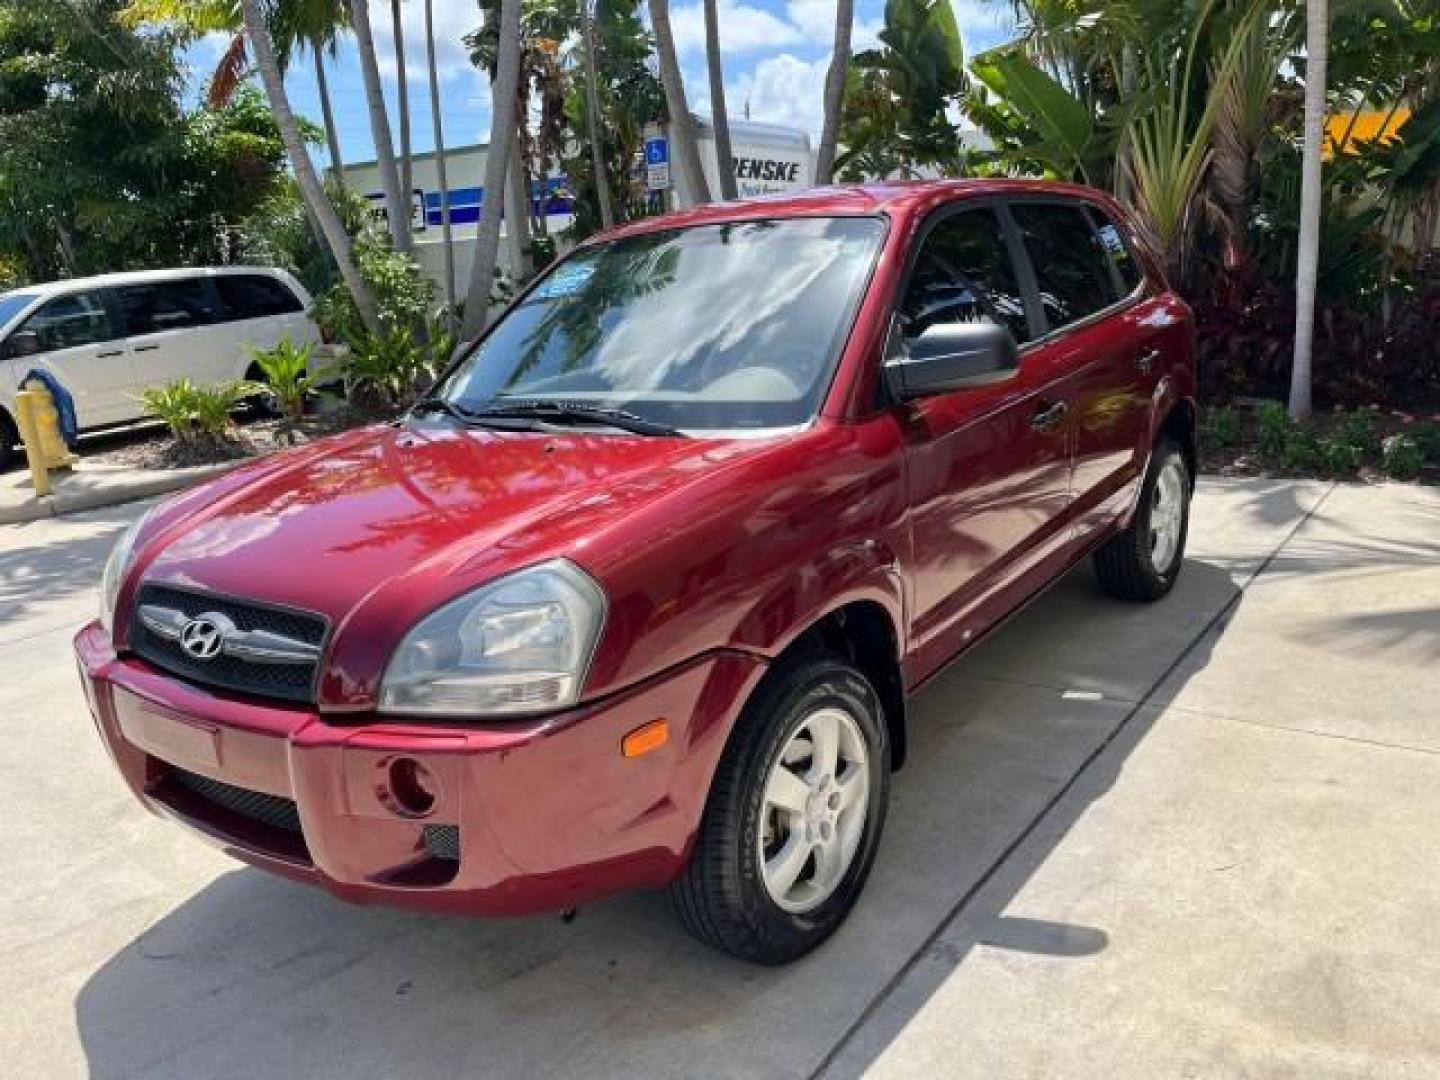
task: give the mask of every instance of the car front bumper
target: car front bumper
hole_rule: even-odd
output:
[[[711,653],[599,703],[545,718],[485,723],[400,723],[378,716],[337,715],[210,692],[115,652],[99,623],[91,623],[74,639],[81,677],[98,732],[132,792],[152,812],[183,822],[247,863],[325,887],[346,900],[488,916],[567,909],[626,888],[665,885],[681,871],[702,813],[711,776],[738,712],[765,668],[762,659],[741,653]],[[665,745],[638,758],[621,755],[622,737],[645,723],[664,718],[671,732]],[[418,814],[402,782],[417,766],[432,804]]]

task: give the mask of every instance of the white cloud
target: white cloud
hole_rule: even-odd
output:
[[[722,53],[724,57],[770,50],[796,44],[803,40],[802,33],[795,25],[769,12],[730,0],[720,0],[718,7],[718,22]],[[671,18],[677,53],[683,55],[703,54],[705,50],[705,35],[702,5],[692,5],[672,9]]]
[[[834,0],[789,0],[786,11],[788,19],[808,42],[828,49],[832,47],[835,26],[836,6]],[[879,30],[883,28],[883,19],[865,20],[857,17],[852,24],[852,48],[859,49],[873,47],[878,41]]]
[[[950,0],[966,50],[967,59],[974,51],[981,51],[999,40],[1004,40],[1012,37],[1017,27],[1013,10],[1008,4],[997,0]]]
[[[475,5],[451,1],[435,4],[433,12],[437,70],[442,81],[475,71],[463,38],[480,26],[481,18]],[[400,4],[402,31],[404,36],[407,83],[424,84],[428,79],[424,17],[424,4],[417,1]],[[394,28],[389,0],[370,0],[369,10],[378,63],[382,77],[393,84],[397,76]]]
[[[789,125],[808,132],[817,138],[823,119],[823,88],[829,65],[829,55],[809,62],[786,52],[758,61],[753,71],[740,75],[727,86],[727,102],[733,117],[742,116],[748,101],[752,120]]]

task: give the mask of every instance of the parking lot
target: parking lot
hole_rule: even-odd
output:
[[[8,736],[0,792],[8,812],[0,829],[0,1032],[8,1075],[123,1077],[783,1077],[1434,1076],[1440,1073],[1440,831],[1440,489],[1205,479],[1195,502],[1189,564],[1173,596],[1149,608],[1104,599],[1083,566],[921,693],[914,705],[910,764],[899,774],[875,876],[853,918],[825,948],[789,969],[753,968],[707,951],[681,933],[662,894],[620,897],[562,920],[468,921],[358,908],[241,866],[133,805],[94,738],[76,679],[68,638],[94,609],[93,586],[107,547],[138,507],[0,529],[0,714]]]

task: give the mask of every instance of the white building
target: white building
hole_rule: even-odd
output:
[[[813,183],[815,158],[807,133],[796,129],[742,120],[730,121],[733,162],[739,196],[746,197],[803,189]],[[482,185],[487,149],[485,143],[446,149],[446,165],[452,230],[456,239],[457,290],[463,292],[468,281],[483,193]],[[418,260],[424,272],[439,284],[443,278],[441,198],[434,152],[412,155],[413,181],[412,224]],[[552,235],[562,231],[572,220],[568,185],[562,176],[553,176],[544,181],[543,208]],[[383,219],[385,213],[377,163],[372,161],[347,164],[343,169],[346,185],[370,198],[376,214]],[[700,155],[713,198],[719,198],[712,126],[702,118],[696,118]],[[688,191],[674,189],[681,179],[672,162],[669,172],[671,205],[694,202]],[[509,266],[508,246],[501,243],[501,268]]]

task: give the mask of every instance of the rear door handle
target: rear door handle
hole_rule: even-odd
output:
[[[1068,411],[1067,405],[1063,402],[1057,402],[1047,407],[1043,407],[1033,414],[1030,420],[1030,425],[1035,429],[1041,431],[1048,431],[1058,426]]]
[[[1136,363],[1137,368],[1142,375],[1150,373],[1162,357],[1161,349],[1151,347],[1142,351],[1137,358]]]
[[[110,358],[120,356],[124,354],[124,350],[116,350],[112,351],[101,352],[96,354],[97,358]]]
[[[161,347],[157,344],[151,344],[149,345],[144,345],[135,347],[134,351],[138,353],[139,352],[156,351]]]

